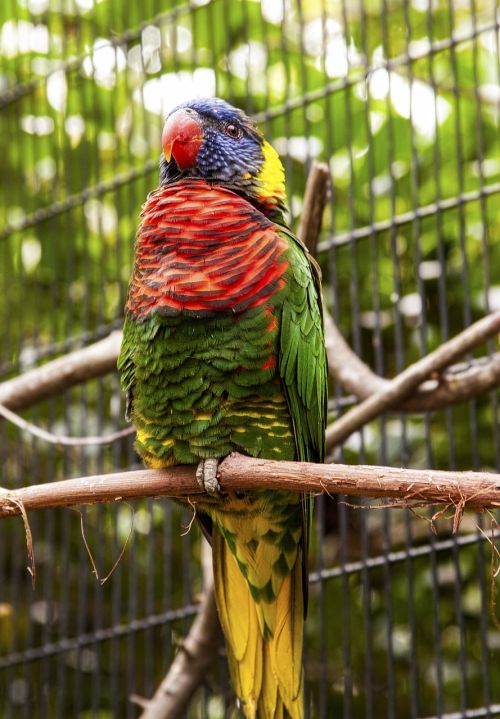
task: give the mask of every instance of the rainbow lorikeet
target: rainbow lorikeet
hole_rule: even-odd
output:
[[[216,600],[227,645],[231,677],[246,717],[301,719],[303,712],[302,634],[307,592],[307,547],[311,500],[308,496],[269,489],[250,493],[221,492],[217,480],[217,461],[233,451],[270,459],[323,461],[326,408],[326,366],[318,268],[305,247],[286,227],[284,170],[277,154],[246,114],[219,99],[198,99],[179,106],[167,118],[162,137],[163,153],[160,164],[160,186],[147,197],[137,235],[135,263],[129,288],[123,341],[119,362],[122,384],[127,393],[129,414],[137,429],[136,449],[148,467],[163,468],[179,463],[198,463],[197,477],[205,492],[196,498],[196,514],[212,544]]]

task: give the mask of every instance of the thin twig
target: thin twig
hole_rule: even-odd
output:
[[[22,501],[14,498],[9,501],[12,501],[14,506],[19,510],[19,514],[21,514],[25,531],[26,544],[29,562],[28,571],[30,573],[32,582],[32,589],[35,590],[36,580],[36,566],[33,542],[31,529],[28,518],[26,509],[24,506]]]
[[[64,435],[57,435],[29,422],[0,403],[0,416],[7,420],[19,428],[48,443],[60,446],[69,446],[74,447],[104,445],[110,444],[127,437],[133,435],[136,431],[134,427],[128,427],[108,435],[100,436],[72,437]]]
[[[111,568],[105,576],[102,578],[99,572],[91,549],[87,539],[84,523],[84,514],[77,508],[72,508],[80,514],[80,527],[82,539],[92,567],[92,571],[102,587],[112,575],[121,561],[134,530],[135,518],[135,509],[127,502],[123,502],[131,510],[131,521],[129,531],[120,551]]]

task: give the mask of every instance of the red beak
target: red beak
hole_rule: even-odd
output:
[[[167,120],[164,127],[162,135],[162,146],[165,157],[168,163],[173,156],[180,170],[187,169],[195,165],[198,152],[203,140],[203,130],[200,123],[197,119],[197,114],[181,109],[171,115]]]

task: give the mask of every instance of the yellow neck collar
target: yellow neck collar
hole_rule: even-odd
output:
[[[284,169],[278,154],[274,148],[265,140],[262,145],[263,161],[261,169],[256,178],[257,196],[260,201],[267,204],[283,204],[286,196],[285,185],[285,176]]]

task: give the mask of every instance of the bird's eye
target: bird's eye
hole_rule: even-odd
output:
[[[234,139],[238,139],[242,136],[242,132],[241,128],[234,124],[231,123],[226,125],[225,131],[228,136]]]

